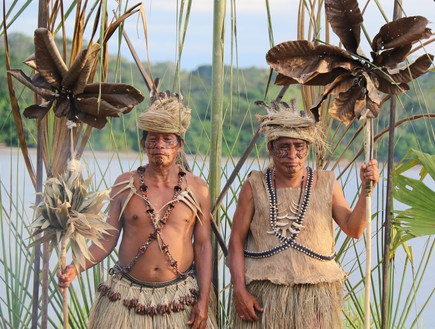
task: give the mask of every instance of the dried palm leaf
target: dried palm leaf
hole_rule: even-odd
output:
[[[374,37],[371,45],[374,52],[379,52],[380,50],[391,49],[400,47],[415,43],[417,41],[431,37],[431,29],[426,27],[429,22],[425,17],[419,16],[412,16],[398,19],[382,26],[378,34]]]
[[[70,120],[75,121],[80,120],[85,123],[99,129],[103,128],[107,121],[107,117],[118,117],[121,113],[126,114],[144,99],[139,90],[129,85],[112,83],[88,84],[93,68],[96,63],[100,46],[95,43],[80,52],[68,70],[58,51],[51,32],[44,28],[38,28],[35,32],[35,54],[27,59],[25,63],[39,72],[30,78],[20,70],[10,70],[9,73],[26,86],[46,100],[45,103],[32,105],[25,109],[24,115],[29,118],[43,118],[52,107],[56,117],[65,117]]]
[[[325,0],[325,8],[328,15],[328,21],[331,25],[332,29],[342,42],[345,49],[352,53],[356,54],[359,46],[361,25],[363,21],[361,12],[356,1],[340,0],[342,1],[330,0]]]
[[[57,89],[60,89],[62,80],[66,76],[68,69],[61,56],[58,50],[52,35],[46,28],[37,28],[34,33],[34,37],[35,53],[34,58],[36,66],[36,70],[41,74],[48,83]]]
[[[360,30],[363,19],[356,0],[325,0],[326,17],[346,50],[330,45],[318,45],[305,40],[284,42],[270,49],[266,56],[266,60],[271,67],[279,73],[274,84],[285,85],[298,83],[308,85],[318,85],[327,86],[316,102],[312,105],[311,110],[317,122],[320,118],[319,109],[323,101],[330,95],[338,95],[333,102],[329,112],[333,117],[348,124],[354,119],[369,113],[376,118],[380,108],[380,100],[379,91],[390,95],[402,93],[409,89],[407,83],[427,72],[433,61],[433,55],[428,54],[420,56],[414,63],[406,66],[403,62],[410,52],[414,43],[431,35],[431,30],[426,27],[428,20],[422,16],[406,17],[384,25],[374,39],[372,43],[372,61],[360,55],[356,55],[360,40]]]
[[[419,77],[427,72],[428,68],[432,65],[433,57],[432,55],[422,55],[414,62],[407,67],[395,70],[399,72],[396,73],[392,70],[387,70],[390,76],[394,83],[407,83]]]
[[[348,53],[338,47],[326,45],[315,45],[314,43],[304,40],[292,41],[284,42],[270,49],[266,56],[267,63],[274,69],[283,75],[291,78],[302,84],[308,83],[312,79],[320,74],[329,73],[338,67],[347,70],[352,70],[354,66],[359,66],[358,62],[353,59]]]

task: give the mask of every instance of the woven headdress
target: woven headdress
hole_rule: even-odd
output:
[[[323,144],[322,134],[318,131],[314,119],[303,111],[299,111],[296,106],[296,101],[292,98],[290,105],[284,102],[273,102],[271,106],[268,105],[261,101],[257,101],[256,104],[266,109],[267,113],[266,115],[256,115],[260,123],[260,131],[263,132],[268,141],[272,141],[281,137],[285,137],[301,139],[313,144]]]
[[[160,92],[152,95],[150,100],[151,104],[139,117],[139,128],[145,131],[157,133],[173,133],[179,136],[183,137],[190,124],[191,114],[191,110],[184,105],[182,96],[167,91],[165,92]]]

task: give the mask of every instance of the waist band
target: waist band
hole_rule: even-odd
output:
[[[120,276],[126,279],[132,283],[138,285],[142,287],[151,288],[155,288],[166,287],[180,282],[185,280],[189,276],[194,276],[195,271],[194,270],[194,265],[192,264],[183,274],[178,276],[172,280],[159,282],[151,282],[139,280],[133,277],[128,273],[122,271],[122,267],[117,262],[109,271],[109,275],[115,275]]]

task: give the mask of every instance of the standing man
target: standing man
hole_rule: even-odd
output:
[[[68,287],[79,271],[83,271],[101,262],[113,251],[122,232],[119,250],[119,261],[109,271],[109,280],[100,284],[96,298],[89,317],[89,328],[101,329],[112,328],[120,329],[155,328],[191,328],[196,329],[217,328],[214,308],[210,306],[210,297],[212,270],[212,252],[210,240],[210,198],[207,185],[202,179],[187,171],[180,160],[183,156],[184,135],[190,123],[190,111],[177,96],[167,93],[159,93],[151,105],[139,118],[139,128],[143,130],[141,145],[148,158],[149,163],[132,172],[128,172],[119,176],[112,188],[110,206],[107,221],[119,231],[115,234],[106,236],[100,241],[101,245],[93,245],[89,248],[93,260],[87,262],[85,268],[76,269],[74,265],[69,265],[64,273],[58,272],[59,286],[63,289]]]
[[[312,169],[306,165],[311,144],[321,145],[322,141],[313,119],[281,102],[271,107],[264,105],[268,111],[268,115],[260,116],[261,128],[268,142],[267,146],[272,162],[266,171],[253,171],[242,187],[234,217],[230,240],[228,265],[231,271],[234,297],[233,328],[256,328],[331,329],[342,328],[341,309],[345,275],[334,260],[334,220],[349,237],[359,238],[365,229],[365,196],[362,192],[354,209],[350,209],[333,172]],[[367,180],[373,181],[373,187],[379,179],[376,159],[361,167],[360,177],[364,187]]]

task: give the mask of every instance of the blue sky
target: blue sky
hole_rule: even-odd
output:
[[[265,54],[271,45],[269,40],[265,0],[235,0],[237,32],[237,60],[239,67],[257,66],[266,67]],[[149,39],[149,55],[151,62],[175,61],[177,50],[177,35],[176,22],[177,8],[181,1],[169,0],[142,1],[146,15]],[[212,59],[212,48],[213,0],[193,0],[190,18],[181,63],[182,69],[193,69],[201,65],[210,64]],[[297,39],[296,26],[299,0],[270,0],[274,43],[277,44],[284,41]],[[430,21],[435,22],[435,0],[402,0],[406,16],[417,15],[423,15]],[[9,31],[19,31],[31,35],[37,24],[37,5],[38,1],[34,0],[24,11],[19,21],[14,22]],[[127,21],[126,29],[129,36],[143,61],[147,60],[145,41],[141,22],[135,16]],[[371,0],[364,15],[364,23],[372,39],[385,21],[374,1]],[[230,19],[231,3],[227,2],[225,61],[228,65],[231,60],[231,23]],[[391,21],[393,9],[393,0],[378,0],[387,16]],[[369,46],[363,35],[361,45],[365,52],[369,54]],[[123,56],[129,58],[129,52],[126,46],[121,50]],[[13,11],[14,14],[26,1],[19,1]],[[435,55],[435,44],[425,48]],[[116,40],[112,40],[111,53],[116,51]],[[68,30],[72,30],[72,18],[67,23]],[[6,8],[10,7],[13,1],[6,0]],[[359,1],[361,10],[367,1]],[[133,5],[137,1],[129,1],[127,7]],[[338,41],[334,39],[330,42],[338,46]],[[435,24],[429,24],[430,28],[435,31]],[[63,1],[67,5],[72,1]],[[116,3],[111,0],[107,3]],[[124,0],[123,6],[127,5]],[[234,63],[236,59],[233,55]]]

